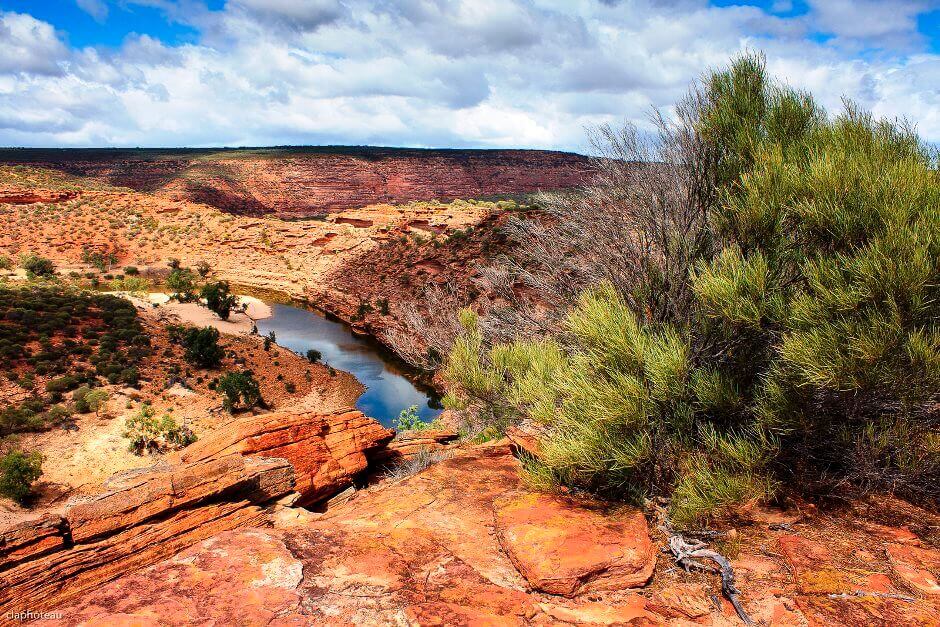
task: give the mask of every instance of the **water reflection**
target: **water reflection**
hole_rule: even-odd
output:
[[[257,321],[259,334],[266,335],[271,331],[275,331],[277,344],[303,355],[311,348],[320,351],[323,362],[335,368],[352,373],[367,388],[356,404],[356,408],[387,426],[393,425],[401,410],[416,404],[422,419],[429,422],[440,413],[433,398],[417,388],[367,340],[353,335],[347,326],[327,319],[311,311],[286,304],[272,304],[273,315],[269,318]]]

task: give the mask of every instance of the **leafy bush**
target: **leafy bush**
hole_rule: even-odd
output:
[[[238,301],[237,297],[229,293],[229,284],[225,281],[220,281],[205,284],[201,291],[200,295],[206,302],[206,306],[223,320],[227,320],[232,310],[236,308]]]
[[[439,421],[426,422],[421,419],[418,413],[418,405],[413,405],[401,411],[396,421],[394,428],[398,431],[418,431],[441,428]]]
[[[487,343],[478,317],[468,311],[443,373],[450,389],[445,404],[462,412],[477,430],[528,418],[545,423],[550,434],[542,443],[543,457],[529,465],[541,478],[619,498],[671,495],[674,522],[693,526],[749,501],[768,499],[784,485],[827,490],[847,480],[860,487],[883,489],[936,504],[940,491],[940,439],[937,410],[940,393],[940,185],[932,155],[908,127],[874,119],[852,106],[830,120],[807,94],[777,86],[765,76],[762,58],[747,55],[725,71],[712,73],[680,106],[679,126],[663,125],[659,152],[667,185],[632,189],[633,178],[608,176],[605,167],[627,169],[627,161],[603,165],[596,189],[584,196],[548,199],[561,226],[540,247],[566,254],[559,282],[575,276],[589,288],[548,330],[550,338]],[[569,229],[578,212],[597,220],[590,203],[601,198],[616,203],[623,229],[606,228],[611,240],[592,239],[589,259],[572,257],[583,235]],[[621,155],[636,147],[636,136],[607,135]],[[543,302],[567,302],[560,282]],[[606,267],[590,266],[598,258],[608,259]]]
[[[127,292],[134,294],[147,293],[150,289],[150,282],[145,278],[137,276],[127,276],[122,279],[115,279],[111,281],[110,288],[112,291]]]
[[[227,411],[232,412],[237,408],[248,409],[261,403],[261,395],[258,381],[254,378],[251,371],[242,371],[226,373],[219,378],[216,384],[216,391],[223,396],[223,406]]]
[[[13,450],[0,458],[0,494],[16,501],[22,504],[26,502],[32,490],[32,484],[43,474],[41,469],[43,457],[38,451],[28,452]]]
[[[108,393],[104,390],[100,389],[92,389],[87,386],[83,386],[76,389],[72,394],[72,398],[74,410],[79,413],[84,413],[95,412],[96,416],[102,408],[109,397]]]
[[[219,331],[212,327],[197,328],[189,327],[181,340],[185,350],[184,356],[186,360],[195,365],[206,368],[213,368],[218,367],[224,356],[224,349],[217,344],[220,336]]]
[[[29,278],[39,277],[46,278],[55,277],[55,266],[52,260],[33,254],[23,255],[20,263],[21,267],[25,269]]]
[[[177,261],[177,267],[173,268],[166,281],[167,288],[173,291],[173,297],[181,302],[191,302],[196,300],[196,276],[191,269],[179,267]]]
[[[313,349],[308,349],[306,352],[306,356],[307,360],[311,363],[315,363],[319,362],[322,358],[322,354],[320,351]]]
[[[8,271],[12,269],[13,265],[11,260],[9,256],[4,255],[0,255],[0,270]]]
[[[157,419],[155,410],[149,405],[145,403],[137,414],[127,419],[123,436],[130,440],[129,449],[139,455],[148,452],[154,453],[172,449],[180,449],[196,441],[196,436],[186,425],[179,425],[168,413]]]

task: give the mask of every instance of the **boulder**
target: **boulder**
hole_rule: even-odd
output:
[[[294,467],[295,489],[301,496],[300,505],[308,505],[327,498],[351,485],[355,476],[368,468],[367,454],[383,446],[394,437],[394,431],[382,427],[379,423],[357,411],[341,411],[328,414],[282,411],[258,415],[248,415],[235,419],[182,451],[177,459],[185,463],[196,463],[235,453],[247,456],[276,457],[286,459]]]
[[[656,563],[656,551],[650,539],[647,521],[640,510],[622,511],[612,517],[594,504],[551,494],[526,493],[497,501],[494,506],[496,527],[500,544],[519,571],[535,590],[570,597],[593,591],[608,591],[644,586],[651,577]]]

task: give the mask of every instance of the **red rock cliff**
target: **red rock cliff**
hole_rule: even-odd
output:
[[[585,181],[589,163],[586,157],[572,153],[526,150],[428,150],[369,148],[290,148],[254,150],[21,150],[0,152],[0,163],[27,163],[134,189],[209,204],[227,212],[259,214],[271,213],[286,217],[304,217],[379,203],[395,203],[424,200],[489,197],[577,187]]]

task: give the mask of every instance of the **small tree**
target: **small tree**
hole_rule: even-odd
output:
[[[185,351],[184,357],[189,362],[204,368],[216,368],[224,357],[224,350],[218,344],[220,333],[213,327],[198,328],[192,327],[187,330],[183,340]]]
[[[145,452],[161,452],[170,448],[182,448],[198,439],[186,425],[179,425],[168,412],[158,419],[155,411],[150,405],[145,403],[139,412],[126,421],[123,436],[130,440],[129,449],[139,455]]]
[[[0,458],[0,494],[12,499],[22,504],[26,502],[32,490],[32,484],[43,474],[41,469],[43,457],[38,451],[26,452],[14,450]]]
[[[229,292],[229,284],[226,280],[205,284],[201,291],[200,295],[206,302],[206,306],[223,320],[227,320],[232,310],[236,308],[238,301],[237,297]]]
[[[220,377],[216,385],[216,390],[223,396],[223,406],[227,411],[232,412],[238,407],[248,409],[261,403],[261,396],[259,384],[250,370],[238,372],[230,372]]]
[[[310,349],[306,351],[306,356],[307,360],[311,363],[315,363],[319,362],[322,358],[322,353],[315,349]]]
[[[211,266],[205,261],[201,261],[196,264],[195,268],[202,278],[207,278],[211,271]]]
[[[167,279],[166,284],[169,289],[173,290],[175,298],[181,302],[190,302],[195,299],[196,279],[195,275],[190,269],[178,267],[173,269]]]
[[[46,278],[55,276],[55,265],[51,260],[34,254],[24,255],[21,259],[21,267],[25,269],[29,278],[42,277]]]
[[[267,351],[270,349],[271,345],[276,342],[276,333],[272,330],[264,337],[263,346],[264,350]]]

